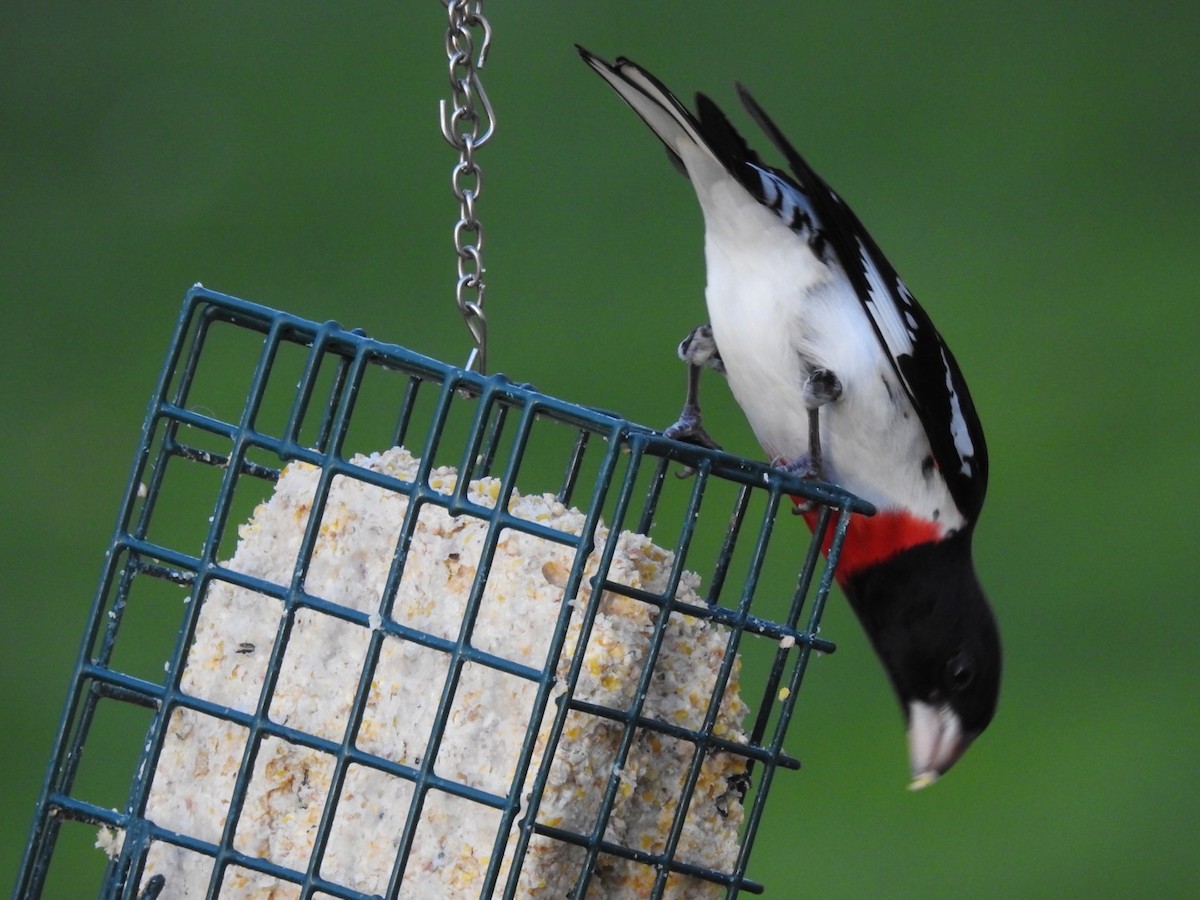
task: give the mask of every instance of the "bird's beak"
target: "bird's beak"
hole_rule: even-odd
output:
[[[956,713],[947,705],[933,705],[915,700],[909,706],[909,717],[908,738],[912,779],[909,790],[919,790],[933,783],[954,764],[970,744],[971,738],[963,734],[961,721]]]

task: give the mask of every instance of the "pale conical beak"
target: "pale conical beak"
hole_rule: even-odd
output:
[[[909,790],[919,790],[933,783],[952,766],[970,744],[970,738],[963,735],[961,722],[957,714],[947,705],[934,705],[914,700],[909,706],[908,738],[912,779]]]

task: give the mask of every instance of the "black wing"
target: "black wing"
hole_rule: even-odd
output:
[[[973,523],[981,508],[986,494],[988,467],[986,444],[981,425],[965,380],[955,359],[936,328],[848,205],[818,176],[744,87],[738,85],[739,95],[747,110],[787,160],[799,184],[773,169],[769,174],[784,178],[791,188],[803,195],[817,233],[826,242],[852,284],[882,345],[888,350],[895,371],[925,429],[935,461],[960,511]]]

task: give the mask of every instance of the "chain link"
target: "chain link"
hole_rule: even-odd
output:
[[[445,0],[449,19],[445,48],[448,60],[452,110],[445,100],[440,101],[441,130],[447,142],[459,152],[459,160],[452,171],[452,188],[461,208],[453,233],[457,264],[456,305],[465,322],[474,345],[465,368],[486,373],[488,323],[484,310],[485,289],[482,256],[484,232],[476,211],[476,203],[483,186],[482,172],[475,158],[476,150],[489,140],[495,129],[494,112],[478,74],[485,63],[491,40],[491,27],[482,12],[483,0]]]

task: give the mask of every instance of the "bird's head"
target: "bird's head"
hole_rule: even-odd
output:
[[[856,574],[846,585],[846,592],[893,685],[906,717],[913,790],[931,784],[954,764],[993,719],[999,696],[1002,656],[998,628],[971,562],[969,533],[907,549],[891,559]]]

